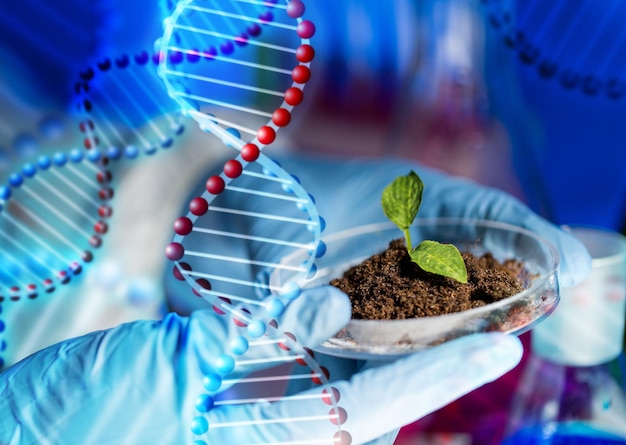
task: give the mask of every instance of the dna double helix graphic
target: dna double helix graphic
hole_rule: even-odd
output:
[[[300,0],[286,2],[238,0],[229,1],[191,0],[180,2],[166,22],[161,47],[160,73],[171,96],[186,114],[196,120],[202,129],[236,151],[236,155],[225,162],[221,172],[207,178],[204,191],[189,202],[188,213],[174,220],[174,240],[166,247],[166,255],[173,263],[172,272],[177,279],[186,282],[194,294],[210,303],[215,311],[239,326],[241,335],[225,348],[222,356],[205,375],[205,393],[198,396],[191,429],[201,445],[215,428],[235,442],[250,443],[241,428],[263,424],[264,419],[253,419],[245,423],[224,421],[215,411],[230,406],[296,400],[286,389],[297,379],[306,379],[319,388],[310,396],[327,408],[323,416],[288,416],[276,422],[301,423],[307,438],[273,438],[270,443],[350,443],[350,434],[341,428],[346,414],[339,404],[340,394],[329,387],[329,371],[315,361],[315,355],[290,332],[282,332],[278,319],[288,304],[299,296],[301,290],[295,281],[273,289],[266,278],[273,269],[287,267],[304,276],[315,274],[315,260],[325,253],[325,245],[320,239],[324,226],[313,199],[297,180],[263,153],[263,149],[275,141],[279,132],[291,122],[292,112],[303,100],[305,86],[311,76],[310,64],[316,55],[310,41],[315,32],[314,24],[304,18],[305,6]],[[300,266],[280,263],[281,257],[295,251],[306,251],[310,253]],[[241,375],[252,362],[272,369],[262,377]],[[274,344],[272,355],[261,355],[256,350]],[[251,392],[255,394],[252,398],[242,396]]]

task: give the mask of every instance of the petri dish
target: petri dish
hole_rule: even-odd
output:
[[[505,299],[465,311],[436,316],[396,320],[371,320],[353,319],[339,332],[314,349],[325,354],[352,359],[389,359],[420,351],[469,334],[495,331],[516,335],[528,331],[553,311],[559,302],[559,292],[556,274],[559,262],[558,251],[552,243],[539,235],[519,227],[494,221],[453,218],[424,218],[416,220],[410,230],[414,246],[424,239],[455,244],[460,250],[479,255],[489,252],[499,260],[515,259],[523,262],[526,269],[524,290]],[[281,259],[281,265],[270,275],[270,287],[279,291],[296,286],[306,288],[328,284],[333,279],[341,276],[347,269],[369,257],[386,249],[390,241],[402,237],[402,232],[391,221],[357,227],[323,237],[327,249],[324,256],[316,260],[316,270],[306,276],[295,268],[311,255],[308,249],[299,250]]]

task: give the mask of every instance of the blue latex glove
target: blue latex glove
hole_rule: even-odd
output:
[[[209,428],[208,434],[193,436],[190,427],[195,415],[195,400],[203,391],[203,375],[212,371],[225,346],[240,333],[240,328],[211,310],[199,310],[187,319],[170,313],[162,322],[133,322],[54,345],[27,358],[0,374],[0,444],[46,444],[210,444],[279,443],[324,438],[329,444],[336,429],[328,420],[304,423],[286,419],[313,416],[328,417],[328,406],[306,397],[311,391],[303,391],[296,400],[214,407],[207,417],[211,426],[226,422],[242,422],[243,426],[235,428]],[[495,333],[467,337],[389,365],[372,368],[332,384],[341,393],[341,405],[349,414],[343,429],[352,434],[352,444],[368,443],[379,437],[393,438],[389,433],[497,377],[514,366],[522,355],[518,340]],[[332,287],[320,287],[306,291],[288,307],[280,320],[281,328],[294,334],[312,347],[340,329],[350,318],[350,304],[345,295]],[[266,345],[247,358],[260,359],[272,351]],[[246,375],[263,365],[250,364],[236,372]],[[246,427],[251,420],[259,423]],[[324,298],[325,305],[315,304]]]
[[[11,444],[189,443],[200,438],[207,444],[270,443],[332,437],[335,428],[327,421],[304,424],[284,419],[302,416],[328,416],[328,409],[306,397],[315,390],[300,384],[294,399],[271,404],[252,403],[214,408],[207,416],[211,425],[227,422],[257,423],[245,428],[238,428],[236,437],[226,428],[210,428],[207,437],[191,434],[190,424],[197,414],[195,410],[196,397],[203,392],[203,376],[216,367],[227,345],[242,332],[239,328],[211,310],[196,310],[188,319],[171,314],[161,322],[137,322],[60,343],[37,353],[10,368],[0,375],[0,442]],[[353,444],[391,444],[399,428],[437,409],[508,371],[518,363],[522,352],[518,338],[497,334],[485,334],[466,337],[392,363],[366,363],[320,356],[318,360],[331,368],[332,384],[341,394],[340,405],[349,414],[343,428],[351,434]],[[331,286],[308,289],[286,309],[279,322],[282,330],[292,332],[308,347],[313,347],[343,327],[350,318],[350,304],[346,296]],[[253,360],[273,355],[271,349],[261,348],[247,358],[253,361],[238,372],[242,376],[265,366]]]

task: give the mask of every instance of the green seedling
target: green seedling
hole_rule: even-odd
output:
[[[465,263],[458,249],[452,244],[447,244],[429,240],[423,240],[413,249],[409,229],[418,213],[421,203],[424,186],[422,179],[412,170],[408,175],[398,177],[383,190],[382,197],[382,207],[386,216],[401,229],[404,234],[407,249],[411,258],[419,267],[428,272],[448,277],[462,283],[467,283],[467,272]]]

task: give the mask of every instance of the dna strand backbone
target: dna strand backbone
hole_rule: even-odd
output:
[[[183,113],[195,119],[202,129],[233,150],[233,157],[224,163],[222,169],[206,179],[205,187],[188,204],[188,212],[174,221],[174,238],[166,248],[166,255],[173,263],[172,272],[176,279],[188,284],[191,295],[203,298],[220,314],[239,326],[241,335],[224,348],[223,354],[205,375],[205,393],[198,395],[191,430],[199,445],[214,437],[227,437],[230,443],[277,443],[284,444],[351,443],[351,435],[341,427],[347,415],[340,405],[340,393],[329,385],[329,371],[318,363],[313,352],[291,333],[281,331],[279,318],[288,304],[299,296],[301,289],[292,281],[277,289],[269,285],[268,274],[280,267],[289,267],[302,276],[315,275],[315,259],[325,254],[325,245],[320,239],[324,226],[313,199],[295,178],[263,153],[263,149],[274,142],[279,132],[291,122],[293,110],[304,100],[304,88],[311,76],[310,65],[315,53],[310,40],[315,32],[314,24],[304,18],[305,5],[299,0],[285,2],[244,0],[220,1],[194,0],[180,2],[165,23],[161,49],[160,73],[171,97],[180,105]],[[298,402],[290,388],[313,386],[308,396],[317,402],[322,415],[284,415],[277,423],[299,424],[303,437],[255,437],[249,429],[267,422],[261,418],[239,422],[224,420],[220,411],[236,405]],[[281,257],[295,251],[310,252],[302,264],[280,264]],[[262,375],[246,375],[245,370],[253,362],[265,368]],[[273,354],[260,356],[256,351],[273,344]]]

